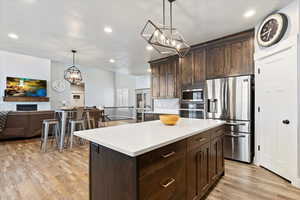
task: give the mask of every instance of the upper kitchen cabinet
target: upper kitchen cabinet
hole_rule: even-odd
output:
[[[208,79],[222,78],[224,77],[248,75],[254,74],[254,31],[250,30],[230,36],[193,46],[189,53],[183,58],[178,58],[178,56],[174,56],[150,62],[152,69],[152,94],[154,98],[178,98],[181,94],[181,88],[197,85]]]
[[[152,97],[156,98],[160,96],[160,64],[158,63],[152,63],[151,66],[151,83]]]
[[[254,43],[253,41],[254,35],[253,31],[249,31],[231,36],[212,42],[212,44],[207,46],[206,69],[206,78],[209,79],[225,77],[247,75],[254,74],[254,61],[253,57],[254,53]]]
[[[170,58],[166,59],[152,63],[151,64],[152,75],[151,79],[152,85],[152,97],[157,98],[174,98],[178,97],[179,93],[176,91],[178,91],[180,86],[179,81],[179,69],[178,58],[176,57],[168,57]]]
[[[254,56],[254,51],[253,44],[254,46],[253,38],[247,38],[243,40],[234,41],[230,43],[227,44],[226,49],[226,54],[227,62],[228,62],[224,71],[227,76],[233,76],[246,75],[253,74],[254,72],[254,61],[253,54]]]
[[[160,63],[159,76],[159,97],[166,97],[167,95],[167,71],[169,67],[169,63],[167,61],[163,61],[165,62]]]
[[[169,58],[166,72],[166,97],[171,98],[178,97],[177,89],[180,87],[178,77],[179,76],[178,73],[179,69],[178,58],[174,57],[170,59]]]
[[[181,76],[182,84],[183,86],[196,84],[205,81],[206,77],[205,73],[206,63],[206,49],[204,48],[197,48],[199,49],[191,50],[188,54],[188,55],[183,58],[181,58]]]
[[[193,53],[194,60],[193,75],[193,82],[196,83],[201,82],[206,80],[205,69],[206,71],[206,49],[204,48],[199,48],[201,49],[196,49]]]
[[[224,71],[225,67],[225,45],[219,45],[215,46],[211,46],[207,48],[206,70],[206,78],[209,79],[221,77],[224,77],[225,75]]]
[[[191,50],[184,58],[180,58],[181,73],[181,77],[182,85],[191,85],[193,82],[193,63],[193,53]]]

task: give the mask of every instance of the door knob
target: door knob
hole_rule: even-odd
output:
[[[290,121],[288,120],[284,120],[282,121],[284,125],[285,123],[286,125],[290,124]]]

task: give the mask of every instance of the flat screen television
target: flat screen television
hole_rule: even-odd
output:
[[[6,81],[6,85],[5,96],[22,97],[46,97],[47,95],[47,81],[45,80],[40,80],[24,78],[8,77],[7,77]]]

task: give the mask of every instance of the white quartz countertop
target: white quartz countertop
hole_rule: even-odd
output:
[[[132,157],[135,157],[159,148],[167,145],[181,140],[205,131],[225,124],[225,122],[216,120],[193,119],[181,118],[175,126],[167,126],[163,124],[159,121],[154,121],[132,124],[121,125],[119,126],[101,128],[89,130],[75,132],[75,135],[79,137],[122,153]]]

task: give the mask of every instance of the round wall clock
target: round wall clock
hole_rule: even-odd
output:
[[[65,91],[66,88],[66,84],[65,80],[55,80],[54,82],[53,80],[52,87],[55,91],[60,93]]]
[[[277,13],[269,16],[264,20],[259,29],[257,35],[257,40],[258,44],[262,47],[269,47],[279,42],[283,37],[287,30],[288,24],[288,19],[286,15],[281,13]]]

